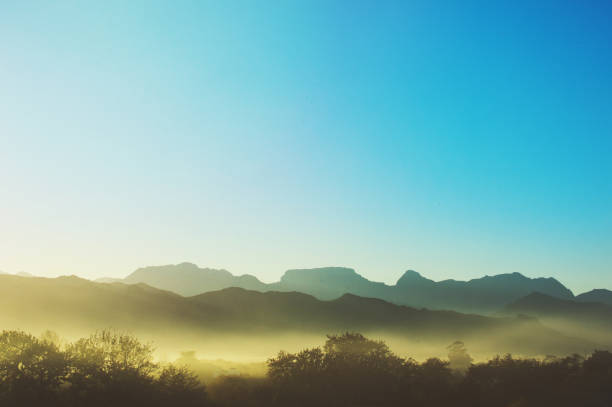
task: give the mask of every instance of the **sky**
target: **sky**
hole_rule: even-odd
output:
[[[286,269],[326,266],[348,266],[371,280],[394,283],[407,268],[433,279],[465,279],[510,272],[557,278],[577,293],[596,287],[612,288],[612,19],[612,7],[604,1],[382,1],[178,1],[30,2],[0,0],[0,270],[11,273],[23,271],[42,276],[123,277],[140,266],[193,262],[203,267],[225,268],[235,274],[251,273],[268,282],[276,281]]]

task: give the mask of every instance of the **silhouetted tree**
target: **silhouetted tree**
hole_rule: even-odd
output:
[[[72,392],[78,401],[82,396],[95,398],[96,402],[102,405],[107,403],[137,401],[145,394],[150,394],[150,390],[153,380],[152,374],[158,366],[153,362],[152,345],[142,344],[133,336],[108,330],[102,330],[86,338],[81,339],[68,347],[67,352],[71,360],[73,368],[68,380],[72,387]]]
[[[318,348],[308,349],[295,354],[283,352],[268,361],[269,376],[279,390],[278,397],[286,402],[291,401],[306,405],[312,405],[312,403],[335,405],[343,403],[370,403],[397,397],[400,392],[401,379],[404,375],[404,360],[394,355],[384,342],[371,340],[358,333],[347,333],[340,335],[329,335],[323,349]]]
[[[64,354],[56,345],[48,341],[38,339],[32,335],[17,331],[3,331],[0,335],[0,405],[6,406],[15,405],[25,406],[45,402],[49,405],[53,405],[58,402],[58,393],[60,385],[68,373],[68,366],[67,359]]]
[[[210,384],[210,394],[219,407],[308,406],[393,406],[404,405],[414,407],[542,407],[589,407],[612,406],[612,352],[596,351],[586,358],[576,355],[559,358],[550,356],[542,359],[517,358],[510,355],[498,356],[483,363],[472,363],[463,344],[457,341],[449,347],[449,361],[431,358],[422,363],[399,357],[392,353],[384,342],[369,339],[358,333],[347,333],[340,335],[330,335],[322,348],[317,347],[294,353],[281,352],[269,361],[267,378],[252,378],[241,376],[221,376]],[[30,407],[131,406],[164,407],[177,406],[192,407],[209,405],[208,391],[194,373],[186,368],[170,365],[160,368],[153,360],[151,345],[141,343],[133,336],[111,331],[102,331],[65,346],[56,334],[46,333],[39,338],[20,331],[2,331],[0,335],[0,407]],[[470,365],[463,375],[454,373],[450,366],[465,366],[469,359]],[[180,360],[195,359],[195,354],[186,354]]]
[[[454,391],[455,379],[449,367],[449,362],[441,360],[437,358],[430,358],[418,366],[417,370],[416,379],[413,388],[415,392],[414,397],[416,405],[431,406],[446,406],[454,400]]]
[[[463,373],[469,368],[473,360],[473,359],[468,353],[463,342],[459,341],[456,341],[447,347],[449,363],[449,367],[453,370]]]
[[[204,406],[208,404],[205,388],[194,373],[183,367],[167,366],[160,370],[158,365],[153,362],[153,349],[151,345],[142,343],[131,335],[105,330],[62,347],[58,335],[48,332],[44,333],[41,339],[20,331],[3,331],[0,335],[0,407],[75,406],[136,406],[145,405],[149,407],[184,406]]]
[[[163,369],[157,381],[156,389],[159,396],[158,402],[160,402],[164,405],[177,405],[182,407],[201,406],[206,405],[207,397],[204,386],[199,380],[195,374],[184,367],[177,367],[170,365]]]
[[[592,405],[612,406],[612,353],[608,351],[597,350],[583,361],[583,387],[587,390],[590,395]]]

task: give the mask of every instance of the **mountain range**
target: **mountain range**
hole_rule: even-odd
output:
[[[262,292],[233,287],[187,297],[142,284],[98,283],[76,277],[41,278],[37,277],[26,278],[10,275],[0,275],[0,326],[27,330],[35,332],[47,328],[69,335],[82,335],[107,326],[127,330],[137,334],[187,346],[202,342],[203,338],[217,337],[221,342],[232,335],[239,337],[242,347],[256,346],[253,338],[265,337],[267,341],[277,341],[289,332],[299,335],[318,335],[346,331],[391,335],[408,340],[428,343],[434,340],[449,343],[455,339],[478,344],[480,348],[496,352],[514,352],[531,354],[581,352],[590,351],[595,346],[592,342],[574,338],[551,329],[532,318],[518,317],[490,317],[447,311],[435,311],[396,305],[379,299],[362,297],[352,294],[345,294],[333,300],[320,300],[305,293],[272,291]]]
[[[570,300],[574,298],[573,293],[554,278],[529,278],[517,273],[488,276],[467,281],[446,280],[437,282],[426,278],[411,270],[405,272],[394,285],[370,281],[349,268],[333,267],[287,270],[278,282],[267,284],[250,275],[235,276],[226,270],[202,268],[190,263],[139,268],[124,279],[101,279],[96,281],[105,282],[144,283],[153,287],[174,292],[186,296],[190,296],[231,287],[235,287],[263,292],[274,291],[286,292],[295,291],[311,295],[322,300],[332,300],[347,294],[380,299],[396,304],[420,308],[487,314],[496,312],[508,304],[534,292],[539,292],[557,298]]]

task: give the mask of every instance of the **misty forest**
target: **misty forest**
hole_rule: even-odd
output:
[[[555,279],[531,279],[516,273],[466,281],[433,282],[410,270],[393,286],[369,281],[350,269],[334,268],[289,270],[279,283],[265,285],[251,276],[236,277],[223,270],[202,269],[190,263],[140,269],[124,279],[91,281],[75,277],[43,278],[26,275],[0,275],[1,332],[0,337],[0,405],[5,406],[394,406],[608,406],[612,404],[612,327],[609,323],[612,313],[609,291],[598,289],[577,297]],[[181,296],[180,286],[201,293]]]
[[[19,331],[3,331],[0,335],[0,403],[4,406],[135,406],[387,406],[608,406],[612,401],[612,352],[596,351],[586,356],[547,357],[542,359],[513,357],[509,354],[475,364],[462,342],[458,341],[448,345],[448,359],[430,358],[420,363],[410,358],[402,358],[393,353],[383,341],[369,339],[358,333],[347,333],[327,336],[324,346],[304,349],[296,353],[281,351],[266,361],[267,373],[261,376],[237,375],[222,375],[206,380],[206,373],[199,374],[198,365],[161,363],[154,361],[153,348],[132,336],[105,330],[70,343],[64,342],[54,333],[49,331],[38,337]]]

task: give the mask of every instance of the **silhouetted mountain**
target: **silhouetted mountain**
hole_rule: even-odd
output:
[[[437,282],[424,278],[414,271],[407,271],[398,281],[396,285],[400,292],[398,302],[410,305],[416,305],[439,309],[450,309],[473,312],[493,312],[507,304],[533,292],[542,292],[555,297],[568,299],[573,298],[572,292],[553,278],[528,278],[519,273],[505,274],[484,277],[467,281],[446,280]]]
[[[266,290],[266,285],[251,275],[233,276],[229,271],[206,268],[200,268],[193,264],[185,262],[177,265],[158,266],[148,267],[138,269],[125,278],[124,282],[129,283],[145,283],[153,287],[172,291],[182,295],[189,296],[230,287],[238,287],[247,289],[263,291]]]
[[[404,272],[404,273],[397,282],[396,285],[401,287],[404,286],[428,286],[435,285],[434,281],[426,278],[417,272],[413,270],[408,270]]]
[[[25,278],[3,275],[0,279],[0,325],[6,328],[17,328],[35,332],[47,328],[72,335],[83,335],[96,329],[111,327],[128,330],[146,337],[163,338],[174,341],[185,341],[187,337],[197,341],[216,335],[222,339],[232,332],[245,340],[250,335],[270,336],[281,333],[323,334],[348,330],[366,332],[387,332],[415,340],[460,340],[486,342],[493,351],[511,351],[527,353],[563,353],[590,350],[594,344],[561,335],[532,319],[516,318],[498,318],[461,314],[456,312],[421,310],[392,304],[378,299],[364,298],[348,294],[332,301],[321,301],[309,295],[295,292],[268,292],[264,293],[236,288],[230,288],[189,297],[185,297],[142,284],[96,283],[75,277],[45,278]]]
[[[608,305],[612,305],[612,291],[605,289],[595,289],[588,292],[576,296],[576,300],[583,302],[598,302],[603,303]]]
[[[235,276],[225,270],[203,269],[189,263],[175,265],[141,268],[128,276],[123,282],[132,283],[142,282],[157,288],[168,290],[184,295],[193,295],[230,287],[236,287],[259,291],[296,291],[312,295],[319,299],[328,300],[337,298],[344,294],[349,293],[364,297],[379,298],[396,304],[435,309],[449,309],[464,312],[488,313],[496,311],[509,303],[536,291],[560,298],[569,299],[573,298],[573,293],[553,278],[528,278],[519,273],[504,274],[465,281],[446,280],[438,282],[422,277],[419,273],[411,270],[405,272],[395,285],[387,285],[383,283],[370,281],[349,268],[335,267],[287,270],[278,283],[266,284],[249,275]]]
[[[388,297],[390,286],[383,283],[369,281],[357,273],[353,269],[340,267],[324,267],[326,268],[304,269],[295,269],[286,271],[278,283],[269,284],[267,288],[272,290],[283,291],[297,291],[310,294],[320,299],[327,300],[338,298],[344,294],[350,293],[362,296],[385,299]]]

